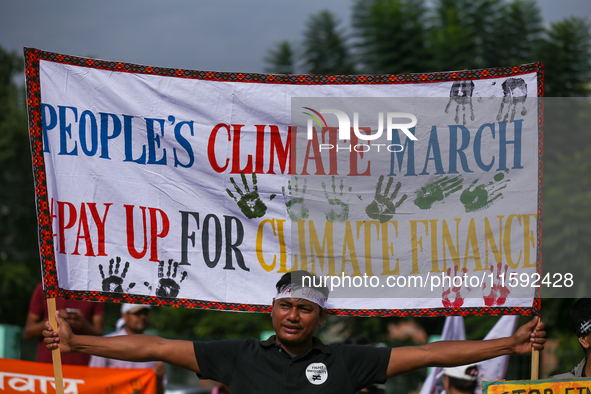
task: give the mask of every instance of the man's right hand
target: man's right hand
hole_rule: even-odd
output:
[[[47,349],[51,351],[59,348],[61,353],[68,353],[72,351],[70,343],[74,336],[74,335],[68,322],[61,317],[58,311],[56,311],[55,315],[58,326],[57,331],[53,329],[48,321],[45,322],[45,329],[42,333]]]

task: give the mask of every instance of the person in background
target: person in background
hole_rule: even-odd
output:
[[[550,378],[558,378],[591,377],[591,364],[587,363],[591,349],[591,298],[580,298],[574,305],[571,311],[571,323],[585,356],[581,362],[569,372],[553,376]]]
[[[473,394],[475,391],[478,384],[478,367],[475,363],[471,365],[466,365],[448,368],[443,368],[438,377],[444,376],[442,383],[446,394]]]
[[[56,301],[56,308],[62,318],[66,320],[72,328],[73,332],[78,334],[99,336],[103,335],[103,325],[104,303],[66,300],[57,296]],[[43,340],[42,332],[44,329],[45,323],[48,319],[47,302],[43,292],[43,288],[40,282],[35,289],[30,301],[29,310],[23,335],[24,339],[28,340],[39,339],[37,355],[37,362],[52,363],[52,359],[51,352],[47,350]],[[90,355],[79,353],[62,354],[61,361],[63,365],[88,365]]]
[[[122,304],[121,309],[122,318],[124,323],[120,329],[105,336],[108,337],[141,334],[149,327],[149,317],[150,305],[126,304]],[[164,364],[159,361],[138,362],[124,361],[114,359],[95,356],[91,356],[89,364],[90,367],[121,368],[139,368],[137,369],[149,368],[153,369],[157,377],[157,394],[163,394],[166,383],[166,379],[165,374],[166,370]]]

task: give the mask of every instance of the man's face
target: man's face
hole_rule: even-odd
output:
[[[149,309],[142,309],[135,313],[126,313],[122,315],[125,321],[125,327],[129,334],[139,334],[143,333],[148,326],[149,322]]]
[[[318,327],[323,323],[325,315],[324,311],[316,304],[308,300],[296,298],[282,298],[274,302],[271,315],[273,325],[277,338],[286,350],[297,349],[304,347],[311,346],[311,338]]]

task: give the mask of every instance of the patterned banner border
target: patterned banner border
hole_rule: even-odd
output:
[[[59,288],[53,244],[53,235],[48,198],[43,151],[41,103],[39,72],[39,60],[65,64],[112,71],[224,82],[308,85],[398,84],[427,83],[508,77],[536,72],[538,84],[537,89],[538,97],[543,97],[543,64],[533,63],[516,66],[444,72],[376,75],[290,75],[220,72],[177,69],[139,65],[131,63],[108,61],[54,53],[32,48],[24,48],[28,118],[37,212],[39,245],[45,296],[50,299],[58,296],[69,299],[106,302],[144,303],[161,306],[270,313],[270,306],[226,303],[181,299],[171,300],[115,293],[69,291]],[[539,288],[531,308],[505,308],[501,307],[452,309],[446,308],[416,309],[360,310],[348,309],[330,310],[328,314],[372,317],[401,316],[504,315],[529,315],[539,313],[541,292]],[[537,270],[541,273],[543,155],[543,105],[540,99],[538,108],[539,142],[537,236]]]

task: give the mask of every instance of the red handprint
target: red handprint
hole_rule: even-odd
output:
[[[505,304],[507,297],[511,292],[509,288],[505,284],[505,279],[507,276],[508,265],[505,263],[504,270],[504,274],[501,276],[502,264],[500,261],[497,265],[497,272],[495,277],[494,272],[494,266],[490,265],[490,269],[492,281],[490,293],[488,295],[484,295],[483,298],[486,306],[501,306]],[[486,286],[486,282],[485,280],[482,287],[484,293]]]
[[[463,305],[465,298],[462,298],[460,292],[462,285],[462,279],[460,282],[460,286],[455,286],[454,278],[458,277],[458,265],[454,265],[454,277],[451,276],[451,268],[447,268],[447,275],[450,279],[450,288],[442,292],[442,303],[445,308],[450,308],[455,309],[459,308]],[[452,302],[449,298],[449,295],[452,291],[455,293],[455,298]],[[467,268],[465,267],[461,269],[462,273],[459,277],[461,278],[467,272]],[[445,281],[444,279],[442,286],[443,289],[445,289]],[[469,288],[466,289],[470,290]]]

